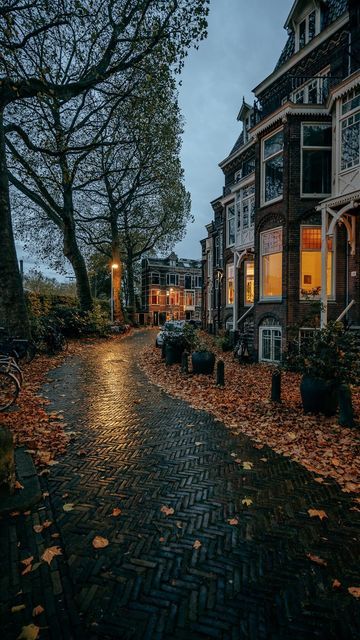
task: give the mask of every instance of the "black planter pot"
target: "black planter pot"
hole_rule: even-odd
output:
[[[192,352],[192,369],[194,374],[206,374],[208,375],[213,373],[214,369],[215,361],[215,357],[214,353],[207,351],[202,352]]]
[[[181,363],[181,359],[184,348],[179,346],[170,344],[166,344],[165,347],[165,359],[166,365],[171,365]]]
[[[332,416],[336,414],[338,407],[338,386],[334,381],[315,378],[308,376],[303,376],[300,386],[300,390],[304,411],[310,413],[321,413],[327,416]]]

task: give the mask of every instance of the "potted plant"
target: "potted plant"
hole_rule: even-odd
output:
[[[187,342],[182,328],[175,327],[171,330],[164,331],[165,358],[166,365],[170,365],[178,363],[181,363],[181,359],[183,351],[187,348]]]
[[[200,340],[197,335],[196,335],[192,341],[191,347],[192,355],[192,370],[194,374],[204,374],[209,375],[213,373],[215,362],[215,354],[208,349],[207,345]]]
[[[233,349],[233,345],[230,337],[229,332],[222,332],[215,341],[216,344],[223,352],[227,352],[232,350]]]
[[[322,329],[315,329],[312,336],[301,343],[296,339],[289,347],[285,359],[286,368],[300,372],[302,376],[300,388],[304,411],[312,413],[322,413],[327,416],[331,416],[336,413],[338,406],[338,398],[339,390],[342,385],[351,383],[360,384],[360,369],[359,346],[358,338],[348,330],[339,322],[330,322]]]

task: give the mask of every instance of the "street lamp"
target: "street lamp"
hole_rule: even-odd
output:
[[[221,295],[221,284],[223,276],[223,271],[220,267],[215,270],[215,275],[217,282],[217,327],[218,331],[221,325],[220,319]]]
[[[110,308],[111,314],[111,321],[113,324],[114,316],[114,300],[113,281],[113,275],[114,269],[118,269],[119,265],[115,263],[114,263],[112,264],[111,265],[111,299],[110,304],[111,310]]]

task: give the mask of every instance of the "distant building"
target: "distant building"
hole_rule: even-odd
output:
[[[200,260],[195,260],[180,258],[173,252],[166,258],[154,257],[143,259],[142,264],[142,311],[139,315],[139,324],[152,324],[156,326],[163,324],[167,320],[201,320],[202,272],[202,265]]]

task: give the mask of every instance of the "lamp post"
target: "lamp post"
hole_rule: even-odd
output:
[[[114,300],[113,281],[113,275],[114,269],[118,269],[118,264],[114,263],[112,263],[111,266],[111,299],[110,304],[111,310],[110,308],[111,314],[111,321],[113,324],[114,316]]]
[[[220,322],[221,300],[221,284],[223,276],[223,270],[219,268],[215,270],[215,273],[217,281],[217,329],[219,330],[220,326]]]

